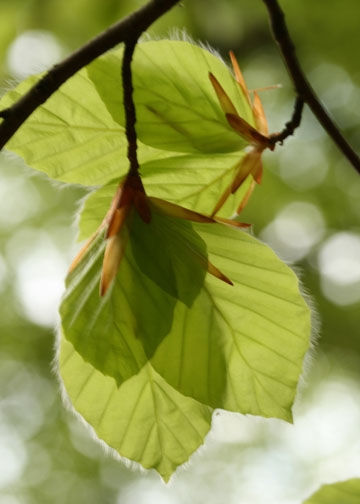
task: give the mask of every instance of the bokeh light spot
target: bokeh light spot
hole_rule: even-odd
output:
[[[3,488],[20,479],[26,464],[27,459],[26,450],[24,444],[16,434],[9,429],[5,433],[5,429],[1,429],[0,434],[0,488]]]
[[[7,256],[15,271],[16,275],[15,287],[17,295],[27,317],[33,322],[48,327],[52,327],[58,319],[58,307],[64,288],[64,280],[67,268],[67,264],[64,257],[47,234],[36,229],[28,228],[17,232],[9,241],[7,248]]]
[[[4,170],[0,174],[0,227],[4,230],[8,229],[12,230],[17,225],[30,218],[39,214],[43,208],[43,205],[36,184],[33,184],[30,178],[27,178],[17,172],[8,176]]]
[[[328,170],[328,163],[325,157],[323,148],[321,143],[315,142],[306,142],[297,139],[297,142],[291,142],[290,148],[280,151],[279,158],[279,174],[286,184],[299,191],[304,191],[315,187],[321,184],[327,176]]]
[[[41,30],[30,30],[24,32],[16,38],[9,48],[7,56],[7,65],[10,72],[13,76],[21,79],[35,73],[41,72],[59,61],[63,53],[63,50],[58,40],[52,33]]]
[[[305,202],[293,202],[283,208],[276,217],[260,234],[261,238],[276,250],[283,259],[290,261],[296,261],[301,259],[307,255],[313,246],[321,240],[325,231],[325,224],[323,216],[319,209],[315,205]]]
[[[335,234],[326,241],[321,248],[318,255],[318,265],[321,276],[321,284],[324,295],[332,302],[339,305],[345,305],[354,303],[360,301],[360,235],[348,232],[341,232]]]

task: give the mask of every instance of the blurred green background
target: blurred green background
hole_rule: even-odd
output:
[[[187,503],[298,504],[322,484],[360,475],[360,179],[307,110],[299,131],[281,147],[266,155],[265,176],[245,211],[243,220],[254,223],[254,234],[270,244],[284,260],[295,266],[314,310],[318,337],[294,410],[295,426],[281,422],[218,412],[204,448],[194,455],[185,470],[180,470],[167,487],[154,472],[141,472],[128,463],[119,463],[97,443],[80,420],[63,406],[53,366],[58,303],[63,289],[63,279],[74,252],[75,229],[74,216],[84,192],[81,188],[56,185],[35,173],[11,155],[2,153],[0,164],[0,504],[114,504],[183,504]],[[29,74],[47,68],[113,22],[146,2],[133,0],[0,0],[0,83],[2,93]],[[281,130],[292,113],[293,93],[285,68],[269,33],[266,10],[261,0],[185,0],[152,27],[150,34],[165,36],[179,28],[219,49],[226,59],[229,48],[236,52],[250,89],[281,83],[283,88],[261,92],[271,131]],[[360,7],[359,0],[282,2],[299,57],[308,77],[354,148],[360,153],[360,67],[358,55]]]

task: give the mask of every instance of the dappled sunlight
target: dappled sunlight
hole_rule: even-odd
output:
[[[6,167],[8,171],[2,170],[0,174],[0,223],[1,229],[12,231],[16,225],[20,224],[24,221],[39,215],[44,209],[39,192],[32,180],[23,173],[20,175],[19,170],[13,170],[13,165],[9,163]]]
[[[69,435],[71,442],[73,446],[78,452],[87,457],[96,460],[100,458],[104,457],[104,451],[102,447],[95,438],[95,436],[89,436],[89,430],[85,427],[83,422],[79,422],[77,418],[74,418],[68,425],[69,431]]]
[[[49,235],[36,229],[26,228],[15,233],[9,241],[6,248],[8,260],[15,271],[15,284],[16,292],[25,314],[32,322],[49,327],[53,327],[57,321],[58,306],[64,289],[64,278],[68,266],[64,257],[53,243]]]
[[[322,146],[321,142],[313,142],[303,141],[297,139],[288,142],[288,148],[284,149],[279,149],[278,154],[278,158],[279,164],[278,168],[280,176],[287,185],[298,191],[306,191],[322,184],[328,174],[329,169],[324,150]]]
[[[204,445],[174,475],[166,486],[154,469],[146,472],[124,458],[121,462],[97,440],[94,431],[64,406],[54,367],[55,330],[59,322],[58,308],[64,289],[64,280],[75,249],[73,220],[85,191],[74,185],[64,190],[60,184],[51,185],[45,175],[36,175],[12,154],[1,155],[0,164],[0,504],[299,504],[322,484],[360,476],[360,381],[359,340],[360,276],[360,179],[311,114],[306,106],[300,128],[272,153],[265,154],[263,183],[244,212],[245,218],[282,259],[299,266],[303,287],[314,299],[322,324],[312,363],[302,382],[293,410],[294,423],[216,410]],[[19,81],[29,75],[46,70],[107,25],[146,1],[101,2],[81,0],[72,14],[62,1],[17,0],[15,8],[9,1],[0,6],[0,69],[10,81]],[[173,8],[170,20],[186,26],[193,36],[218,48],[227,62],[230,48],[236,52],[251,90],[279,84],[283,88],[259,90],[272,133],[281,130],[290,118],[294,102],[293,86],[269,33],[264,7],[248,0],[241,9],[235,0],[221,2],[200,0]],[[355,148],[359,152],[360,94],[357,43],[356,1],[350,0],[348,9],[312,4],[311,9],[295,1],[284,7],[299,58],[316,92]],[[115,146],[120,132],[110,119],[95,138],[78,133],[83,152],[90,155],[89,167],[83,172],[91,185],[91,169],[98,156],[102,163],[93,186],[121,173],[127,149],[115,151],[110,160],[92,151],[98,138],[109,136],[109,145]],[[217,170],[216,156],[208,162],[174,166],[179,174],[183,169],[189,193],[206,179],[206,170]],[[151,189],[180,197],[166,159],[153,166],[160,172]],[[205,120],[198,127],[196,121],[189,137],[199,136],[205,149],[226,145],[227,137],[216,134],[209,140]],[[32,117],[33,130],[25,149],[31,150],[37,133],[45,135],[53,128],[55,139],[72,137],[73,131],[55,137],[59,123],[36,125],[36,115]],[[108,100],[122,110],[120,81],[115,80]],[[124,411],[133,398],[130,393],[119,405],[120,421],[112,427],[119,434]],[[192,75],[184,64],[180,69],[174,90]],[[51,171],[53,159],[34,153],[34,159],[43,159],[40,170]],[[169,30],[166,16],[151,31],[162,36]],[[289,339],[275,333],[280,351],[292,348]],[[89,131],[101,122],[101,115],[91,105],[88,111],[94,122]],[[76,166],[79,149],[74,148],[64,172]],[[259,361],[259,384],[266,373],[266,358]],[[240,332],[246,323],[240,314],[233,325]],[[150,88],[138,86],[145,106]],[[137,317],[142,317],[144,298],[139,296]],[[189,341],[200,341],[198,331],[189,331]],[[107,75],[99,74],[99,89],[106,86]],[[231,258],[237,265],[245,260],[241,253]],[[63,146],[61,140],[55,147],[55,160]],[[205,362],[213,364],[201,342]],[[136,127],[146,129],[138,113]],[[3,90],[13,86],[8,81],[0,83]],[[173,433],[179,445],[183,442],[175,429]],[[86,105],[88,93],[78,93],[82,99]],[[93,407],[98,409],[105,393]],[[312,29],[321,25],[327,31]],[[120,63],[115,74],[120,78]],[[166,351],[164,362],[171,357]]]
[[[41,429],[45,421],[46,412],[52,408],[55,399],[52,394],[52,389],[48,380],[34,372],[34,368],[30,366],[25,366],[23,362],[4,357],[1,361],[1,366],[0,373],[1,383],[6,383],[6,389],[3,388],[1,398],[2,421],[10,426],[16,426],[17,431],[23,441],[30,439],[36,435]]]
[[[323,102],[326,103],[327,107],[335,113],[340,121],[342,127],[357,126],[360,118],[360,112],[358,107],[353,105],[359,103],[360,93],[360,88],[353,83],[352,76],[341,67],[327,62],[323,62],[318,65],[310,72],[309,77],[314,87],[322,98]]]
[[[26,452],[26,448],[23,441],[19,438],[18,434],[8,427],[1,425],[0,426],[0,490],[8,486],[17,482],[22,479],[23,474],[27,460]]]
[[[335,373],[326,382],[322,381],[313,391],[312,401],[304,406],[296,421],[296,435],[292,437],[288,431],[283,440],[290,448],[296,457],[307,463],[311,462],[317,473],[324,481],[331,480],[344,479],[356,475],[360,462],[360,442],[357,438],[358,427],[360,420],[360,392],[355,382]]]
[[[35,459],[40,462],[38,454],[43,453],[44,466],[39,463],[32,465],[34,461],[32,454],[32,440],[45,425],[46,413],[51,410],[54,398],[50,395],[51,391],[48,382],[37,374],[34,369],[25,367],[21,362],[9,359],[2,355],[0,362],[0,382],[7,385],[0,390],[0,492],[5,492],[11,488],[18,488],[19,482],[24,480],[27,467],[31,467],[34,480],[39,480],[39,473],[47,474],[49,465],[48,455],[44,454],[44,449],[36,450]]]
[[[4,257],[0,253],[0,293],[4,291],[6,287],[7,275],[7,265]]]
[[[360,416],[360,393],[356,376],[351,374],[351,366],[346,369],[339,364],[332,364],[330,369],[326,359],[320,357],[312,376],[312,386],[307,388],[296,404],[293,425],[280,421],[219,411],[214,416],[212,430],[206,439],[206,446],[192,457],[187,471],[179,470],[171,481],[170,486],[164,487],[154,474],[134,474],[133,482],[122,487],[117,500],[118,504],[147,503],[182,504],[186,502],[217,504],[221,502],[238,504],[297,504],[323,483],[356,476],[360,461],[360,445],[357,439]],[[117,475],[116,470],[107,476],[106,481],[109,485]]]
[[[179,504],[182,502],[181,495],[177,495],[167,487],[159,485],[157,481],[152,479],[150,480],[144,478],[144,481],[135,481],[134,484],[128,486],[126,490],[120,492],[116,501],[116,504],[148,504],[151,502],[158,504]]]
[[[59,61],[64,53],[64,50],[57,38],[50,32],[42,30],[30,30],[22,33],[15,39],[8,49],[7,64],[9,72],[15,77],[19,79],[23,79],[29,75],[43,71]]]
[[[325,232],[325,223],[324,218],[320,210],[313,204],[299,201],[295,201],[284,207],[271,223],[261,232],[260,237],[273,248],[284,259],[288,261],[296,261],[302,259],[310,252],[311,248],[321,240]]]
[[[318,265],[321,276],[321,285],[325,296],[335,304],[344,305],[360,302],[360,235],[355,233],[345,232],[341,232],[333,235],[323,244],[319,251],[318,258]]]

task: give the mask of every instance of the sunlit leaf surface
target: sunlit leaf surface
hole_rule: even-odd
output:
[[[154,212],[149,223],[134,212],[126,223],[126,248],[121,242],[121,252],[104,297],[99,292],[106,243],[104,230],[98,233],[86,252],[69,275],[60,311],[67,358],[62,357],[61,374],[75,407],[94,427],[98,435],[126,457],[158,470],[165,479],[201,444],[208,429],[211,408],[220,408],[242,413],[292,420],[291,411],[305,354],[310,345],[310,311],[300,293],[296,276],[268,247],[247,234],[220,224],[201,224]],[[232,74],[222,61],[208,51],[186,41],[143,42],[136,49],[133,67],[141,175],[148,196],[162,198],[201,212],[210,213],[219,196],[236,175],[237,186],[245,181],[239,195],[226,203],[221,212],[230,215],[247,191],[247,174],[238,173],[247,143],[228,123],[209,79],[209,70],[218,78],[237,114],[254,126],[253,114]],[[56,180],[88,186],[104,186],[86,200],[81,222],[81,236],[87,236],[97,229],[107,211],[119,179],[128,170],[120,73],[122,50],[107,54],[77,74],[35,112],[9,144],[9,148],[23,157],[27,163]],[[6,107],[27,90],[35,78],[30,78],[3,98],[1,105]],[[211,262],[233,282],[231,286],[206,274],[209,256]],[[125,237],[115,232],[117,245]],[[189,421],[183,429],[184,410]],[[94,404],[89,404],[103,392],[103,396]],[[118,422],[125,427],[118,435]]]
[[[114,178],[125,174],[128,168],[128,163],[126,157],[127,145],[123,127],[112,118],[96,89],[84,69],[71,78],[44,104],[37,109],[5,147],[21,156],[29,166],[47,174],[50,178],[64,182],[93,186],[102,185]],[[9,106],[29,89],[39,77],[30,77],[4,96],[0,102],[0,108]],[[141,162],[166,156],[168,154],[142,145],[139,149],[139,158]],[[119,97],[121,94],[121,87],[119,87]]]
[[[65,336],[73,342],[78,351],[98,369],[114,378],[120,383],[139,370],[149,357],[154,367],[173,387],[209,406],[270,417],[277,417],[291,421],[291,409],[303,363],[304,356],[310,345],[310,312],[300,293],[296,276],[267,246],[243,232],[218,224],[206,224],[192,223],[193,228],[206,244],[210,259],[235,285],[231,286],[207,275],[204,282],[193,273],[196,290],[188,306],[150,277],[156,273],[155,265],[150,275],[145,273],[155,259],[152,252],[141,268],[136,260],[136,249],[146,256],[147,245],[141,243],[152,238],[145,237],[146,230],[137,235],[120,267],[113,289],[105,298],[99,299],[98,289],[103,242],[93,247],[70,276],[66,295],[61,310]],[[187,258],[178,248],[179,260],[172,263],[173,274],[182,276],[193,264],[185,262],[183,266],[180,261]],[[161,261],[161,240],[159,240],[159,261]],[[176,255],[176,247],[170,251]]]
[[[233,281],[234,286],[229,286],[207,275],[204,287],[189,311],[180,302],[176,305],[171,333],[163,341],[152,360],[155,369],[173,386],[182,392],[212,406],[245,413],[282,418],[291,422],[291,409],[303,363],[304,356],[310,345],[310,311],[299,292],[298,281],[294,273],[265,245],[245,233],[219,225],[196,224],[194,227],[207,244],[210,260]]]
[[[144,42],[138,45],[135,52],[133,63],[134,98],[136,103],[137,117],[137,133],[142,142],[161,149],[184,152],[201,152],[206,153],[240,151],[247,143],[236,134],[228,124],[209,79],[210,70],[220,80],[240,115],[251,124],[255,124],[252,113],[231,72],[221,59],[207,50],[189,42],[164,40]],[[119,92],[119,68],[122,57],[122,49],[99,58],[88,67],[88,73],[116,122],[124,124],[122,96]]]
[[[65,388],[74,407],[94,429],[97,435],[118,452],[121,456],[137,462],[146,468],[155,468],[167,482],[175,468],[188,460],[190,456],[204,441],[206,435],[210,428],[211,409],[190,398],[183,396],[166,383],[154,370],[150,364],[145,365],[141,372],[118,387],[114,379],[104,375],[82,359],[69,342],[62,338],[59,362],[61,375]]]
[[[242,158],[240,153],[246,142],[235,133],[226,121],[208,77],[209,69],[218,76],[242,116],[252,123],[252,114],[227,66],[217,57],[206,50],[187,42],[173,41],[158,41],[139,44],[133,66],[137,123],[139,161],[143,167],[144,175],[150,178],[154,164],[150,164],[147,176],[145,162],[160,163],[158,169],[175,170],[176,175],[172,177],[173,183],[181,184],[181,180],[177,181],[180,164],[174,152],[195,153],[224,153],[237,152],[237,161]],[[127,146],[124,131],[121,72],[122,49],[103,56],[68,80],[61,88],[33,113],[7,145],[8,149],[20,155],[32,168],[45,172],[51,179],[90,186],[99,186],[125,174],[128,168],[126,156]],[[30,77],[4,96],[0,103],[0,107],[8,107],[34,84],[39,77]],[[184,158],[184,168],[189,170],[191,166],[207,171],[207,159]],[[234,167],[235,158],[223,156],[221,177]],[[176,158],[165,164],[161,161],[169,157]],[[217,165],[220,173],[220,156]]]
[[[141,272],[134,259],[130,243],[121,264],[121,268],[112,288],[104,297],[100,297],[99,289],[105,244],[103,236],[99,235],[80,264],[69,276],[67,282],[67,290],[60,309],[65,337],[70,340],[85,359],[102,372],[115,378],[120,383],[139,372],[148,359],[144,346],[150,355],[171,329],[173,313],[176,300],[160,288]]]
[[[298,503],[325,481],[353,476],[357,468],[359,366],[357,362],[360,346],[359,330],[360,318],[357,276],[360,255],[340,237],[348,229],[358,237],[360,179],[321,132],[306,113],[299,132],[266,160],[264,186],[255,193],[247,214],[256,234],[265,229],[263,237],[277,245],[283,256],[288,257],[288,250],[302,251],[301,271],[304,282],[320,312],[322,329],[318,352],[314,356],[316,373],[307,375],[306,393],[299,398],[306,408],[299,408],[294,430],[279,422],[274,426],[251,418],[237,418],[236,428],[228,429],[227,415],[219,416],[222,434],[185,474],[180,475],[168,489],[154,476],[137,473],[101,454],[84,432],[81,423],[69,420],[60,403],[54,378],[48,367],[53,355],[51,331],[34,324],[33,314],[37,313],[47,320],[52,320],[55,304],[41,301],[54,297],[53,273],[60,285],[58,257],[44,245],[44,230],[68,263],[72,220],[80,190],[72,189],[58,192],[41,177],[28,176],[30,171],[15,163],[12,157],[3,156],[1,186],[2,245],[0,261],[1,293],[1,441],[2,463],[0,501],[62,504],[76,502],[91,504],[125,502],[178,503],[179,499],[217,504],[225,502]],[[346,136],[356,144],[358,139],[359,110],[355,105],[360,81],[358,52],[353,49],[359,37],[358,0],[348,0],[342,10],[336,2],[310,2],[283,2],[290,28],[305,67],[312,69],[310,79],[327,106],[344,127]],[[281,82],[286,90],[261,92],[273,128],[280,129],[291,116],[293,98],[283,66],[268,32],[265,11],[255,2],[199,2],[187,2],[189,8],[175,8],[153,27],[152,34],[163,38],[174,25],[201,35],[220,48],[238,48],[238,55],[252,88]],[[107,2],[80,0],[71,4],[61,1],[0,1],[1,53],[2,91],[7,90],[19,76],[11,73],[9,44],[30,27],[52,31],[68,52],[78,47],[95,34],[134,9],[134,0]],[[96,174],[86,170],[81,174],[86,184],[101,184],[127,171],[127,161],[115,152],[113,159],[102,152]],[[306,203],[324,219],[316,233],[319,240],[303,249],[305,239],[318,221],[303,213],[282,219],[290,204]],[[80,166],[55,152],[54,165],[46,155],[40,168],[71,178],[68,169],[81,173]],[[331,256],[334,272],[340,280],[330,286],[320,258],[330,240],[339,236],[339,250]],[[175,182],[162,164],[162,173],[157,174],[159,197],[166,198],[167,187],[176,197]],[[207,171],[199,164],[193,183]],[[17,60],[20,70],[28,66],[23,56]],[[266,492],[258,474],[265,476]],[[343,492],[336,502],[347,502]],[[78,379],[67,375],[69,385]],[[339,393],[344,400],[339,413]],[[320,375],[324,384],[315,388]],[[340,275],[348,271],[348,283]],[[251,44],[239,44],[239,37]],[[320,439],[314,443],[314,437],[320,432]],[[274,459],[274,449],[280,456]]]
[[[213,155],[208,159],[200,155],[188,154],[177,154],[164,159],[146,162],[141,166],[142,179],[148,195],[161,198],[205,214],[209,214],[219,196],[232,179],[239,160],[243,157],[243,153]],[[84,203],[80,221],[80,240],[85,239],[93,233],[99,226],[110,204],[119,182],[117,177],[89,196]],[[246,192],[251,180],[245,182],[241,189],[227,201],[219,215],[226,216],[232,215]]]
[[[207,267],[207,253],[205,241],[194,231],[191,222],[167,216],[153,208],[151,223],[144,223],[136,213],[131,216],[127,229],[127,240],[125,253],[113,285],[103,298],[99,293],[100,279],[106,242],[102,232],[98,235],[77,267],[69,275],[67,282],[67,290],[60,309],[65,335],[74,345],[81,355],[103,373],[113,377],[120,383],[139,371],[147,359],[151,357],[161,341],[170,331],[173,324],[173,311],[176,303],[181,302],[190,309],[202,288]]]

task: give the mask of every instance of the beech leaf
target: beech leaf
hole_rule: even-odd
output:
[[[190,398],[183,396],[166,383],[154,370],[150,364],[146,364],[140,372],[125,382],[119,387],[111,377],[105,376],[84,360],[74,349],[70,342],[61,337],[59,360],[59,370],[67,394],[77,412],[90,424],[98,437],[104,441],[121,456],[139,463],[146,469],[154,468],[166,482],[178,466],[186,462],[194,451],[203,444],[204,439],[210,428],[211,418],[211,409]]]

